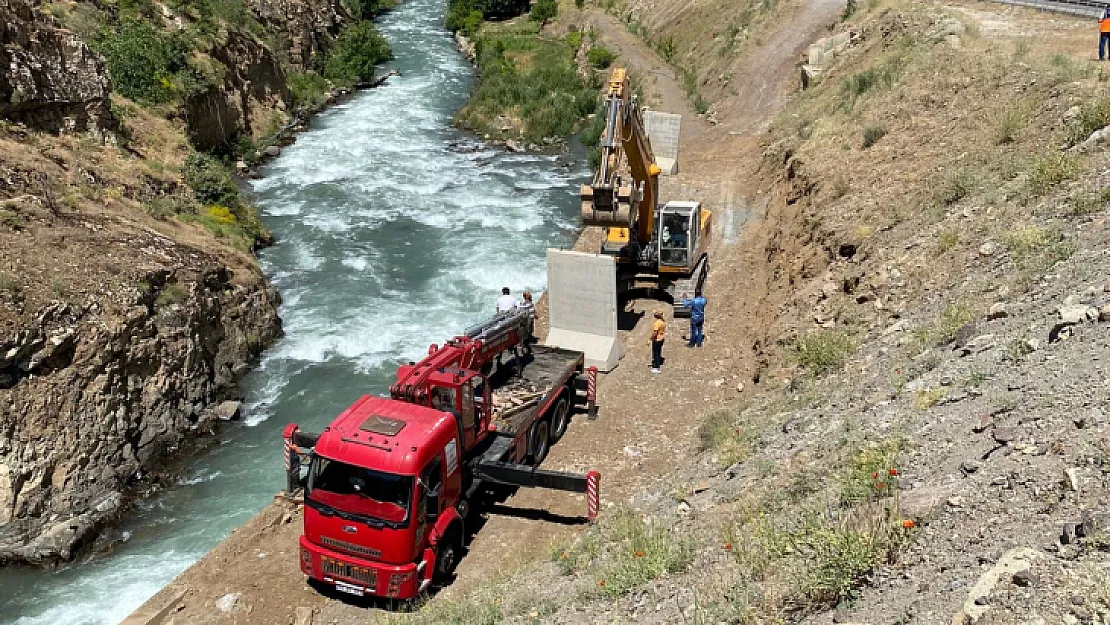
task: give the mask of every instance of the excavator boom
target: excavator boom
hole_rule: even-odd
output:
[[[634,229],[637,244],[648,245],[653,234],[655,209],[658,201],[658,179],[659,173],[636,99],[631,94],[627,72],[622,68],[616,68],[610,79],[606,96],[606,126],[601,141],[601,162],[591,185],[583,185],[581,192],[583,224],[587,226]],[[631,180],[622,180],[622,164],[626,164]]]

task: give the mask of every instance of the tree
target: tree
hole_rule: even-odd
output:
[[[388,41],[379,33],[370,21],[360,21],[350,26],[341,32],[334,49],[326,64],[325,76],[334,81],[353,84],[371,80],[374,74],[374,65],[393,58]]]
[[[530,16],[532,20],[540,22],[541,28],[546,25],[547,21],[556,17],[558,10],[558,5],[557,0],[537,0],[532,8]]]

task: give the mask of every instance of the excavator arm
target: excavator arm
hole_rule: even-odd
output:
[[[656,164],[637,101],[632,95],[626,70],[619,67],[613,71],[606,95],[606,126],[601,141],[601,162],[591,185],[583,185],[581,191],[583,225],[635,230],[635,243],[642,247],[650,244],[654,231],[655,210],[658,199],[658,180],[660,169]],[[621,176],[625,163],[631,178],[629,185]]]

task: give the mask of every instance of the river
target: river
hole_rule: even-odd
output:
[[[577,183],[586,179],[585,158],[511,154],[483,145],[449,125],[453,112],[463,105],[474,82],[473,71],[441,27],[445,0],[408,0],[379,20],[379,27],[393,45],[396,60],[383,67],[400,71],[381,88],[367,91],[315,118],[310,130],[264,169],[265,177],[254,184],[257,202],[278,243],[260,254],[263,269],[285,298],[281,311],[286,334],[246,379],[245,421],[223,429],[218,446],[189,464],[179,486],[140,506],[116,532],[127,539],[116,549],[54,572],[0,571],[0,622],[24,625],[115,624],[267,504],[283,484],[280,431],[289,421],[319,429],[362,393],[385,393],[398,361],[420,358],[429,343],[440,342],[491,313],[500,287],[541,290],[545,283],[545,248],[569,245],[577,229]]]

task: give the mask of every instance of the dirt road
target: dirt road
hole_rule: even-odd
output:
[[[621,322],[626,355],[617,370],[599,380],[600,419],[589,423],[579,415],[544,464],[546,468],[579,471],[594,469],[601,471],[603,507],[625,501],[646,484],[662,479],[693,456],[699,416],[738,395],[738,383],[747,386],[758,365],[751,357],[753,337],[759,337],[760,320],[732,318],[741,303],[763,296],[759,250],[744,249],[742,231],[759,214],[760,194],[750,181],[761,157],[758,137],[798,83],[796,61],[807,44],[820,35],[841,9],[840,1],[801,2],[781,27],[748,53],[743,63],[744,88],[720,106],[717,126],[694,114],[674,69],[613,16],[591,9],[583,17],[628,66],[650,78],[647,98],[662,110],[682,113],[681,174],[664,182],[663,199],[697,198],[714,211],[713,267],[707,292],[710,303],[705,348],[691,351],[683,347],[684,323],[670,321],[663,374],[654,377],[649,371],[648,318],[657,301],[632,301]],[[177,579],[139,611],[151,614],[170,602],[182,608],[171,615],[174,623],[291,623],[298,608],[313,610],[316,624],[367,619],[367,605],[334,600],[307,586],[296,562],[300,517],[294,505],[278,503],[263,512]],[[581,529],[573,520],[585,512],[582,498],[566,494],[523,490],[479,524],[468,554],[460,564],[457,582],[432,601],[458,593],[518,564],[546,558],[551,542]],[[217,610],[216,603],[224,596],[236,597],[229,612]],[[579,246],[595,250],[588,231]]]

